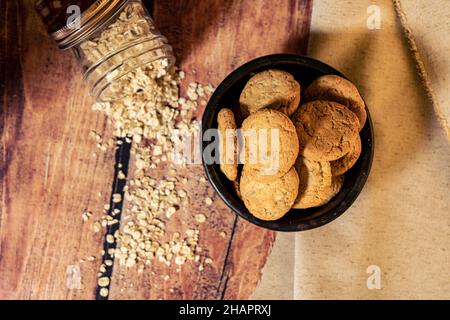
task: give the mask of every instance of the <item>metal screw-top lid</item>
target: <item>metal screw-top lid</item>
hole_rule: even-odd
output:
[[[58,30],[52,33],[52,36],[57,43],[59,48],[63,50],[70,48],[82,42],[98,30],[119,12],[120,12],[128,0],[97,0],[96,2],[83,12],[82,12],[79,21],[75,20]]]

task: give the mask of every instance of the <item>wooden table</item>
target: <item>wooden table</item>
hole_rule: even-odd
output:
[[[113,150],[100,152],[88,132],[94,130],[105,136],[111,136],[111,129],[103,115],[91,111],[92,100],[88,95],[77,64],[69,52],[59,52],[34,11],[33,0],[18,1],[1,1],[0,6],[0,51],[1,96],[0,195],[1,199],[0,232],[0,298],[15,299],[92,299],[96,298],[97,278],[105,234],[92,232],[92,223],[83,221],[81,215],[86,209],[94,213],[91,220],[100,218],[103,206],[110,201],[117,159]],[[192,81],[217,85],[232,70],[248,60],[265,54],[285,52],[306,53],[312,1],[307,0],[263,1],[178,0],[146,2],[153,15],[160,30],[174,46],[178,64],[187,74],[181,89]],[[275,239],[275,233],[254,226],[237,217],[216,197],[208,184],[191,186],[191,209],[181,213],[185,219],[191,219],[192,214],[202,212],[209,218],[202,226],[200,244],[214,260],[201,272],[192,264],[185,264],[180,272],[156,262],[141,274],[132,268],[126,269],[115,263],[110,292],[110,299],[211,299],[248,298],[260,279],[262,269]],[[81,271],[81,287],[69,289],[67,283],[74,269]],[[214,198],[213,209],[205,208],[201,202],[206,194]],[[202,174],[201,166],[190,168],[194,174]],[[93,256],[93,260],[80,263],[80,259]],[[218,230],[225,231],[226,237],[220,237]],[[163,276],[169,275],[169,280],[164,281]]]

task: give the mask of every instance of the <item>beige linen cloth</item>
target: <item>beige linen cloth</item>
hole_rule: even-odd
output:
[[[356,1],[314,0],[309,49],[309,55],[330,64],[343,72],[359,87],[370,109],[375,129],[375,155],[372,170],[366,185],[358,199],[346,213],[330,224],[315,230],[293,234],[279,233],[273,251],[263,272],[262,280],[252,297],[256,299],[397,299],[450,298],[450,145],[447,140],[450,96],[449,92],[450,78],[450,1],[444,0]],[[380,289],[369,289],[367,283],[370,274],[366,271],[371,265],[380,270]],[[370,5],[379,6],[381,17],[381,29],[369,29],[366,21],[375,8]],[[397,7],[401,19],[397,18],[394,3]]]

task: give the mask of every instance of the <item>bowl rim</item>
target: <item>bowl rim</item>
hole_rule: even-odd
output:
[[[366,174],[357,176],[357,182],[350,191],[351,197],[343,204],[339,204],[335,210],[331,210],[319,216],[300,222],[293,224],[280,224],[279,220],[269,221],[262,220],[257,218],[248,212],[243,212],[236,207],[237,200],[226,197],[221,190],[214,176],[216,170],[212,169],[215,164],[207,164],[204,158],[203,151],[205,147],[205,141],[200,141],[202,156],[202,164],[209,182],[215,191],[224,202],[234,213],[248,221],[260,227],[276,231],[291,232],[305,231],[317,228],[327,224],[341,216],[356,200],[364,187],[371,170],[374,154],[374,131],[372,119],[367,105],[364,100],[367,117],[365,126],[368,126],[370,142],[370,147],[367,151],[368,155],[365,168]],[[218,106],[219,99],[235,82],[244,77],[249,76],[254,69],[274,68],[274,62],[279,65],[284,63],[297,63],[306,65],[317,70],[325,69],[331,72],[327,74],[334,74],[342,77],[348,80],[348,78],[335,68],[321,61],[307,56],[294,54],[270,54],[253,59],[247,62],[235,69],[225,77],[216,89],[206,105],[202,118],[201,131],[200,138],[209,127],[205,127],[206,119],[211,119],[216,111],[212,106]]]

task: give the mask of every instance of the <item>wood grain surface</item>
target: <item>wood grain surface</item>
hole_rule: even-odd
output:
[[[81,215],[85,209],[93,212],[95,219],[100,217],[103,205],[109,202],[114,165],[114,150],[100,152],[88,133],[93,130],[105,135],[111,135],[104,117],[90,110],[91,102],[81,78],[81,72],[69,52],[59,52],[34,13],[32,0],[19,2],[2,0],[0,21],[1,113],[0,177],[1,181],[0,252],[0,298],[94,299],[100,254],[103,244],[103,234],[91,231],[92,223],[83,222]],[[264,54],[286,52],[305,53],[312,3],[306,0],[273,2],[260,0],[252,1],[179,1],[144,1],[151,8],[158,27],[174,46],[178,65],[188,74],[181,87],[182,93],[190,81],[218,85],[227,74],[244,62]],[[274,233],[254,226],[236,217],[216,196],[209,184],[198,184],[198,178],[204,174],[200,166],[194,166],[185,171],[192,182],[188,186],[190,204],[169,227],[173,231],[193,224],[193,213],[203,213],[209,218],[200,228],[201,233],[200,244],[214,261],[201,272],[194,264],[186,263],[179,271],[156,262],[140,274],[134,268],[126,269],[115,263],[110,295],[111,299],[170,299],[179,298],[202,299],[226,299],[247,298],[252,293],[258,282],[275,237]],[[68,289],[66,284],[68,267],[73,269],[79,266],[82,279],[81,289]],[[203,202],[205,196],[213,197],[214,205],[207,207]],[[82,263],[78,261],[88,256],[96,256],[95,261]],[[164,172],[154,172],[156,177]]]
[[[93,298],[103,237],[101,233],[94,234],[87,223],[83,222],[81,215],[88,207],[98,218],[102,207],[109,199],[111,188],[113,164],[113,151],[100,153],[89,134],[92,129],[106,134],[105,118],[90,111],[91,100],[82,81],[79,68],[69,52],[59,52],[41,24],[33,9],[33,1],[1,1],[1,88],[1,160],[0,176],[1,182],[0,255],[0,298],[38,299]],[[68,268],[79,265],[82,281],[80,290],[68,290],[66,284]],[[87,256],[97,256],[95,261],[81,264],[77,261]]]

